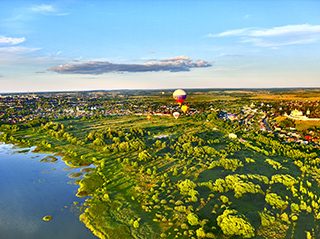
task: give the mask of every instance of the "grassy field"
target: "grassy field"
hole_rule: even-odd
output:
[[[307,120],[309,121],[296,120],[295,122],[297,130],[302,131],[302,130],[306,130],[314,127],[320,127],[320,120]]]
[[[292,100],[290,101],[297,100],[320,101],[320,90],[318,89],[310,90],[306,90],[300,89],[302,90],[293,90],[290,92],[283,90],[284,91],[279,90],[279,92],[272,91],[264,92],[266,93],[260,92],[258,93],[253,96],[251,96],[252,99],[269,100],[277,101],[282,100],[288,100],[286,101]]]
[[[298,131],[301,131],[314,128],[316,127],[320,127],[320,121],[318,120],[293,120],[295,127]],[[278,116],[280,117],[276,117],[275,119],[277,123],[281,123],[283,121],[287,119],[287,117],[285,116]]]

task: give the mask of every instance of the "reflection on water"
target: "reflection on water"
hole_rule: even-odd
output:
[[[69,181],[68,174],[71,172],[77,172],[81,169],[73,169],[70,171],[65,171],[66,166],[60,159],[55,162],[41,162],[39,161],[47,155],[31,153],[29,150],[15,149],[10,145],[0,144],[0,239],[55,239],[59,238],[64,239],[88,239],[95,238],[90,232],[79,220],[79,210],[73,203],[80,200],[75,195],[78,187]],[[46,215],[50,215],[54,218],[49,222],[45,222],[41,219]]]

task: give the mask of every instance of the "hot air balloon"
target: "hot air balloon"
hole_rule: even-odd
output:
[[[187,96],[186,92],[185,91],[181,89],[178,89],[174,91],[173,96],[173,97],[179,104],[180,106],[183,103]]]
[[[173,117],[176,119],[178,119],[180,115],[180,113],[178,112],[173,112]]]
[[[189,107],[187,105],[183,105],[182,104],[181,109],[183,112],[184,113],[186,113],[188,111]]]

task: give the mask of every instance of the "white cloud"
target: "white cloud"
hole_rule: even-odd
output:
[[[25,41],[26,39],[24,37],[20,38],[16,38],[10,37],[0,36],[0,44],[11,45],[16,45],[21,43]]]
[[[249,28],[235,29],[226,31],[216,34],[208,34],[211,38],[232,37],[240,37],[240,42],[245,43],[250,43],[256,46],[263,47],[269,47],[274,48],[282,46],[292,45],[307,44],[316,42],[320,40],[320,25],[301,24],[299,25],[289,25],[270,28]]]
[[[19,58],[21,58],[24,54],[25,56],[31,53],[39,50],[42,48],[25,47],[18,44],[23,43],[26,39],[25,37],[18,38],[10,37],[0,36],[0,63],[12,62],[12,60]]]
[[[18,54],[22,54],[29,53],[40,50],[42,48],[35,48],[25,47],[15,46],[13,47],[0,47],[0,53],[5,53]]]
[[[250,28],[244,28],[240,29],[235,29],[222,32],[218,34],[212,34],[211,37],[222,37],[237,36],[241,36],[246,35],[251,31]]]
[[[307,44],[312,43],[317,41],[317,39],[315,38],[296,39],[288,39],[280,40],[276,42],[273,40],[257,38],[248,38],[244,39],[240,42],[247,43],[251,43],[256,46],[263,47],[267,47],[276,48],[282,46],[296,45]]]
[[[60,12],[57,8],[52,5],[46,4],[39,4],[41,5],[36,5],[30,8],[31,11],[37,13],[43,14],[46,15],[63,16],[69,15],[69,13],[65,12]]]
[[[31,11],[35,12],[44,13],[52,13],[56,12],[56,10],[54,6],[46,4],[39,4],[41,5],[37,5],[30,8],[31,10]]]
[[[309,36],[315,34],[320,34],[320,25],[300,24],[302,25],[290,25],[266,29],[256,30],[250,32],[249,36],[258,37],[265,37],[280,36],[295,35],[299,36],[300,35],[307,35]]]

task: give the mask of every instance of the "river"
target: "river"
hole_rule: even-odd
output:
[[[91,233],[79,220],[79,206],[83,201],[75,196],[78,186],[73,183],[75,179],[71,179],[67,176],[73,172],[79,172],[80,169],[72,169],[66,166],[60,158],[55,162],[40,162],[47,154],[33,153],[25,149],[18,148],[5,144],[0,144],[0,239],[7,239],[91,239],[96,238]],[[53,220],[46,222],[41,219],[47,215],[51,215]]]

